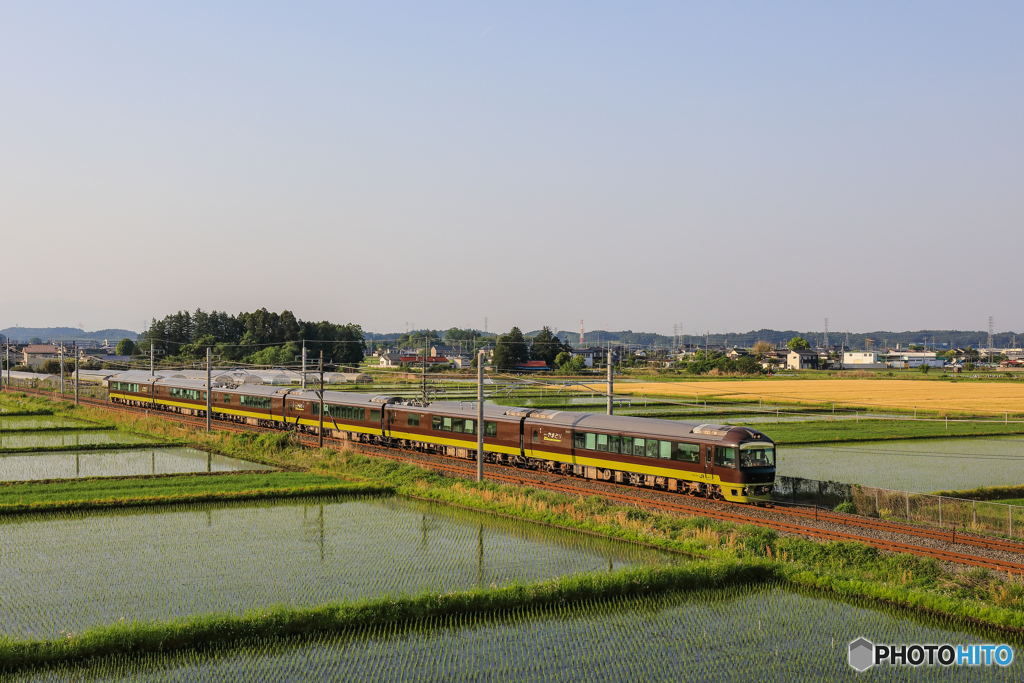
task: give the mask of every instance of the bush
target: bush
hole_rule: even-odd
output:
[[[850,501],[845,501],[837,506],[834,510],[836,512],[850,514],[858,514],[857,508],[854,502]]]

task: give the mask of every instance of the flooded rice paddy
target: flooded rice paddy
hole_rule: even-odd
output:
[[[180,508],[12,518],[0,522],[0,635],[47,638],[97,625],[178,617],[215,612],[243,613],[249,609],[273,605],[308,606],[369,597],[503,585],[511,581],[531,582],[581,572],[606,571],[636,564],[679,563],[679,557],[634,545],[428,504],[388,498],[378,499],[267,502],[229,505],[193,505]]]
[[[984,486],[999,486],[1024,484],[1024,437],[994,436],[990,437],[851,443],[832,445],[782,446],[778,447],[778,475],[859,484],[866,486],[921,492],[967,489]]]
[[[154,438],[110,430],[111,431],[76,431],[56,432],[44,431],[40,433],[24,432],[0,433],[0,449],[55,448],[61,448],[108,444],[122,444],[145,443],[154,441]]]
[[[847,664],[848,643],[860,636],[877,643],[974,643],[997,642],[933,622],[921,623],[902,615],[794,593],[780,588],[740,588],[561,608],[555,611],[519,610],[493,617],[461,616],[430,620],[406,627],[367,628],[348,635],[323,635],[300,641],[256,643],[240,649],[98,660],[81,667],[67,666],[15,675],[17,683],[35,682],[110,681],[176,682],[181,681],[503,681],[857,681],[863,679],[913,681],[1015,681],[1024,676],[1024,665],[1016,661],[1009,667],[878,667],[859,675]]]
[[[0,433],[9,430],[56,429],[92,428],[94,424],[86,421],[69,418],[46,415],[33,416],[0,417]]]
[[[0,481],[24,481],[94,477],[115,477],[202,472],[221,472],[249,470],[274,470],[274,467],[219,455],[187,447],[165,447],[140,449],[58,452],[16,454],[0,457]]]

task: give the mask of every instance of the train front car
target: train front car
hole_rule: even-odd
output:
[[[775,480],[775,444],[763,432],[745,427],[705,425],[724,433],[721,445],[716,444],[714,469],[720,486],[721,497],[728,501],[757,504],[770,502]]]

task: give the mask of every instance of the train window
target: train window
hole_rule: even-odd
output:
[[[495,422],[486,421],[484,425],[484,435],[487,437],[497,437],[497,423]]]
[[[324,404],[324,416],[336,419],[340,419],[356,421],[363,421],[365,416],[365,409],[347,406]],[[319,403],[313,402],[313,415],[319,415]]]
[[[223,394],[222,399],[223,397],[223,403],[226,404],[230,404],[230,394]]]
[[[608,435],[602,434],[597,434],[596,437],[596,450],[601,451],[608,451]]]
[[[672,443],[667,441],[659,441],[659,457],[663,459],[671,459]]]
[[[579,449],[585,448],[585,440],[586,434],[582,432],[574,432],[574,448]]]
[[[242,395],[240,398],[240,405],[248,407],[263,409],[271,409],[271,398],[269,397],[254,396]]]
[[[445,431],[452,431],[452,418],[444,417],[442,419],[442,429]]]
[[[468,419],[464,421],[464,433],[471,434],[475,434],[475,421]]]
[[[596,450],[596,435],[592,433],[585,433],[586,443],[585,448],[589,450]]]
[[[621,439],[618,435],[613,435],[609,437],[609,446],[608,451],[614,453],[620,453],[620,443]]]
[[[433,416],[432,421],[432,430],[442,430],[443,426],[442,425],[442,418],[439,416]]]
[[[532,439],[533,443],[539,443],[539,433],[537,429],[533,429],[532,434]]]
[[[722,467],[735,468],[736,464],[736,448],[732,447],[724,447],[716,446],[714,449],[714,464],[718,467]]]
[[[370,412],[370,421],[372,422],[379,423],[381,420],[381,411],[377,409],[372,409]]]
[[[659,458],[659,441],[650,439],[646,442],[647,447],[646,450],[646,456],[652,458]]]
[[[774,447],[763,444],[744,444],[740,446],[740,468],[766,467],[775,467],[775,462]]]
[[[633,438],[633,456],[645,456],[646,454],[645,440],[640,438]]]
[[[420,420],[420,414],[408,413],[407,416],[407,422],[408,426],[418,427]]]
[[[673,459],[684,462],[699,463],[700,459],[699,451],[700,445],[683,443],[675,443],[675,451]]]
[[[198,401],[199,400],[205,400],[206,392],[201,392],[197,390],[187,389],[182,389],[173,387],[169,389],[169,395],[173,398],[181,398]]]

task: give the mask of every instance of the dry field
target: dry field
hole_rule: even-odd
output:
[[[907,380],[896,379],[890,380],[860,379],[820,380],[765,379],[695,382],[619,383],[615,385],[615,394],[644,394],[650,396],[677,397],[682,400],[693,400],[697,393],[702,397],[720,396],[758,401],[760,396],[765,402],[784,401],[825,403],[834,401],[838,404],[883,409],[888,408],[919,409],[943,412],[1000,413],[1024,413],[1024,382],[1017,384]],[[597,391],[604,390],[604,384],[594,384]]]

